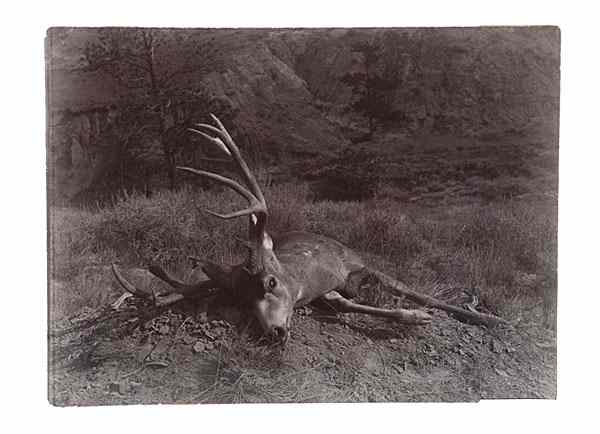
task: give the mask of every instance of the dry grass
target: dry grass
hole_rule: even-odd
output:
[[[382,198],[364,202],[314,202],[306,185],[284,184],[265,188],[264,192],[270,205],[270,228],[273,233],[295,230],[306,230],[330,236],[361,252],[372,265],[398,277],[419,290],[432,293],[442,285],[475,288],[489,307],[511,320],[523,317],[529,322],[554,321],[556,285],[556,209],[548,204],[511,201],[482,205],[427,208]],[[222,210],[235,207],[238,199],[224,191],[198,191],[183,189],[177,192],[162,192],[149,199],[141,195],[123,196],[108,207],[94,210],[52,209],[52,280],[51,321],[114,301],[120,292],[109,270],[110,263],[117,261],[127,266],[143,266],[150,261],[161,261],[184,279],[190,268],[187,255],[202,256],[231,263],[241,260],[242,249],[235,242],[232,235],[244,237],[246,221],[223,222],[207,215],[198,208]],[[259,344],[247,328],[222,337],[213,351],[195,359],[195,384],[182,402],[234,403],[245,402],[341,402],[366,400],[375,386],[359,378],[362,367],[353,365],[352,358],[337,357],[335,369],[324,365],[330,359],[321,357],[319,364],[306,361],[295,367],[272,347]],[[378,305],[391,302],[390,296],[378,292],[361,295],[361,302]],[[328,376],[332,368],[340,376],[333,380]],[[540,313],[542,304],[548,311],[545,319]]]
[[[408,207],[398,202],[388,199],[375,199],[365,202],[314,202],[306,185],[282,184],[264,189],[271,212],[270,228],[273,234],[293,230],[307,230],[333,237],[374,259],[375,263],[421,290],[428,291],[439,285],[458,285],[477,289],[486,303],[502,314],[515,316],[521,307],[553,303],[556,290],[556,208],[550,204],[508,201],[489,204],[431,208]],[[93,210],[51,209],[53,259],[51,273],[54,282],[62,282],[54,301],[66,315],[79,308],[105,302],[107,279],[94,274],[94,267],[104,267],[116,261],[129,265],[143,266],[151,261],[158,261],[179,272],[189,267],[187,256],[197,256],[230,263],[238,262],[243,251],[236,244],[232,235],[244,237],[245,221],[223,222],[204,214],[199,208],[219,210],[232,209],[239,199],[223,191],[196,191],[186,188],[176,192],[159,192],[149,199],[136,194],[119,198],[109,207]]]

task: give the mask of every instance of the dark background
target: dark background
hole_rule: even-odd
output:
[[[379,193],[401,201],[484,201],[527,195],[557,194],[559,67],[560,30],[553,27],[493,28],[395,29],[194,30],[188,29],[88,29],[50,28],[47,39],[49,202],[54,205],[84,205],[137,189],[149,195],[159,189],[176,189],[189,180],[173,168],[180,163],[226,172],[228,165],[214,161],[222,156],[187,130],[194,122],[206,122],[211,111],[222,119],[265,184],[296,179],[309,182],[316,198],[365,199]]]

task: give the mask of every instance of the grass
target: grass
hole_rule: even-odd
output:
[[[443,287],[466,287],[476,289],[487,307],[508,319],[549,326],[555,324],[557,230],[556,207],[552,203],[517,200],[428,207],[421,204],[403,202],[386,195],[362,202],[314,201],[310,188],[303,184],[278,184],[263,188],[270,209],[269,230],[273,234],[294,230],[310,231],[332,237],[355,249],[373,266],[404,281],[417,290],[433,294]],[[110,274],[110,264],[117,261],[125,268],[142,267],[151,261],[160,261],[182,278],[190,281],[188,256],[206,257],[218,262],[235,263],[243,259],[244,249],[237,244],[233,237],[244,237],[247,229],[245,219],[225,222],[204,213],[201,208],[228,212],[240,205],[240,199],[224,190],[201,191],[187,187],[175,192],[162,191],[149,198],[138,194],[124,195],[109,206],[95,209],[51,208],[51,323],[90,308],[107,305],[123,293]],[[259,344],[248,328],[220,336],[215,350],[194,356],[193,371],[180,371],[181,376],[192,375],[191,383],[178,383],[173,389],[173,402],[237,403],[242,402],[349,402],[384,399],[375,392],[384,389],[370,376],[364,376],[364,366],[353,362],[357,354],[327,347],[327,340],[295,351],[314,350],[315,358],[306,357],[298,367],[272,347]],[[366,304],[383,305],[392,302],[390,295],[369,291],[359,300]],[[414,357],[421,357],[415,348]]]
[[[305,230],[333,237],[360,252],[374,265],[422,291],[431,292],[441,285],[454,285],[477,289],[485,303],[500,314],[512,317],[523,315],[524,309],[542,305],[553,314],[556,290],[557,219],[555,205],[546,202],[500,201],[490,203],[429,207],[403,203],[382,197],[363,202],[347,202],[313,201],[307,185],[280,184],[267,187],[264,192],[270,207],[269,231],[274,234],[295,230]],[[243,250],[233,238],[246,236],[245,221],[223,222],[202,212],[200,208],[227,211],[239,206],[239,199],[226,191],[204,191],[184,188],[176,192],[161,191],[149,198],[137,194],[125,195],[104,208],[83,210],[51,208],[51,244],[52,264],[50,273],[54,287],[53,309],[58,316],[69,315],[84,307],[95,307],[115,295],[106,289],[114,286],[107,266],[116,261],[127,266],[143,266],[152,261],[159,261],[180,274],[189,267],[187,256],[205,257],[218,262],[235,263],[242,259]]]

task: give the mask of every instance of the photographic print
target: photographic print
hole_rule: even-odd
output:
[[[556,331],[559,94],[560,88],[560,30],[556,27],[222,29],[144,28],[50,28],[46,40],[47,135],[49,403],[58,406],[143,404],[478,401],[482,399],[556,398]]]

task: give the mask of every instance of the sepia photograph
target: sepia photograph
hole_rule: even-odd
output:
[[[493,399],[557,399],[557,278],[561,29],[551,26],[494,26],[490,27],[257,28],[49,27],[45,38],[48,259],[48,401],[58,407],[151,404],[478,402]]]

